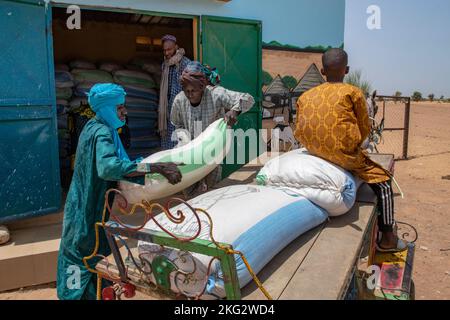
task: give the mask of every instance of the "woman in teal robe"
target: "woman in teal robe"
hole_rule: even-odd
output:
[[[137,173],[137,161],[130,161],[120,140],[117,130],[125,124],[126,109],[123,105],[125,100],[125,93],[122,87],[114,84],[98,84],[93,86],[89,94],[89,104],[97,116],[86,124],[79,138],[73,177],[67,197],[64,212],[63,228],[58,259],[57,280],[57,293],[59,299],[96,299],[96,275],[88,271],[82,261],[83,257],[91,255],[95,246],[95,222],[101,222],[106,191],[116,186],[117,181],[141,176],[146,173]],[[175,163],[155,163],[150,166],[150,172],[161,173],[173,184],[181,182],[181,175]],[[104,232],[100,232],[100,243],[98,254],[108,256],[110,251]],[[94,268],[95,260],[90,267]]]

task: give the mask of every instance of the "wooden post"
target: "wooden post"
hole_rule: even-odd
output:
[[[198,18],[194,18],[192,23],[193,31],[193,46],[194,60],[201,61],[201,58],[199,48],[199,36],[198,27],[199,23]]]

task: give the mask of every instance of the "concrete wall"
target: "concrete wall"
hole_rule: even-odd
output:
[[[319,69],[322,67],[322,53],[295,52],[291,51],[271,50],[265,49],[263,51],[263,70],[270,73],[274,77],[280,73],[281,77],[288,76],[292,76],[298,80],[303,76],[312,63],[315,63]]]

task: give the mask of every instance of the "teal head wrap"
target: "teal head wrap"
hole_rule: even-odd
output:
[[[214,86],[219,85],[221,81],[220,76],[216,67],[213,68],[208,65],[204,65],[203,67],[203,71],[210,84]]]
[[[121,127],[125,125],[125,122],[120,120],[117,114],[117,106],[125,103],[125,90],[120,86],[115,84],[109,83],[101,83],[93,86],[90,91],[88,97],[88,101],[92,109],[100,119],[104,121],[111,128],[116,130]]]
[[[92,87],[88,95],[88,101],[92,109],[96,114],[97,118],[103,121],[111,129],[114,143],[119,158],[123,160],[130,160],[123,146],[117,131],[121,127],[125,125],[125,121],[120,120],[117,114],[117,106],[123,104],[124,104],[126,94],[123,88],[118,85],[110,83],[100,83],[102,84],[97,84]]]

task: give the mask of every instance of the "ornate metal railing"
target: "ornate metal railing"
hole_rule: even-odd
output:
[[[95,224],[96,243],[93,253],[82,260],[89,271],[97,275],[97,299],[120,299],[123,295],[127,298],[132,297],[136,288],[144,293],[159,292],[177,297],[181,296],[190,299],[199,299],[205,294],[208,278],[211,274],[213,262],[218,260],[223,276],[224,288],[227,299],[236,300],[241,298],[240,288],[237,276],[235,255],[240,255],[257,285],[270,300],[270,295],[266,292],[249,265],[243,254],[233,249],[231,245],[217,242],[213,235],[213,221],[206,211],[198,208],[194,208],[184,200],[177,198],[171,198],[165,206],[155,202],[151,203],[146,201],[130,206],[127,200],[119,190],[111,189],[106,192],[102,221]],[[165,228],[155,217],[161,213],[173,223],[179,225],[185,222],[186,213],[181,210],[172,213],[170,208],[182,204],[194,217],[197,226],[192,235],[178,235]],[[200,293],[192,294],[181,288],[180,284],[188,285],[198,267],[196,260],[192,257],[192,253],[211,256],[203,284],[203,289]],[[140,240],[159,246],[161,254],[166,248],[172,250],[179,249],[176,259],[170,260],[167,255],[158,255],[158,251],[151,252],[155,255],[151,262],[144,254],[133,253],[124,238]],[[111,264],[106,257],[98,253],[101,229],[104,231],[116,265]],[[133,216],[138,209],[143,210],[145,214],[142,224],[132,227],[123,222],[123,216]],[[193,271],[187,272],[177,267],[177,258],[184,262],[189,258],[193,262]],[[209,239],[199,239],[203,226],[200,214],[207,218],[209,230]],[[115,213],[111,208],[108,200],[113,193],[115,195],[119,214]],[[143,228],[151,219],[161,231],[145,229]],[[124,260],[118,246],[118,242],[125,247],[127,256]],[[114,285],[102,289],[102,279],[111,281]],[[112,268],[116,268],[115,273],[110,272]]]

